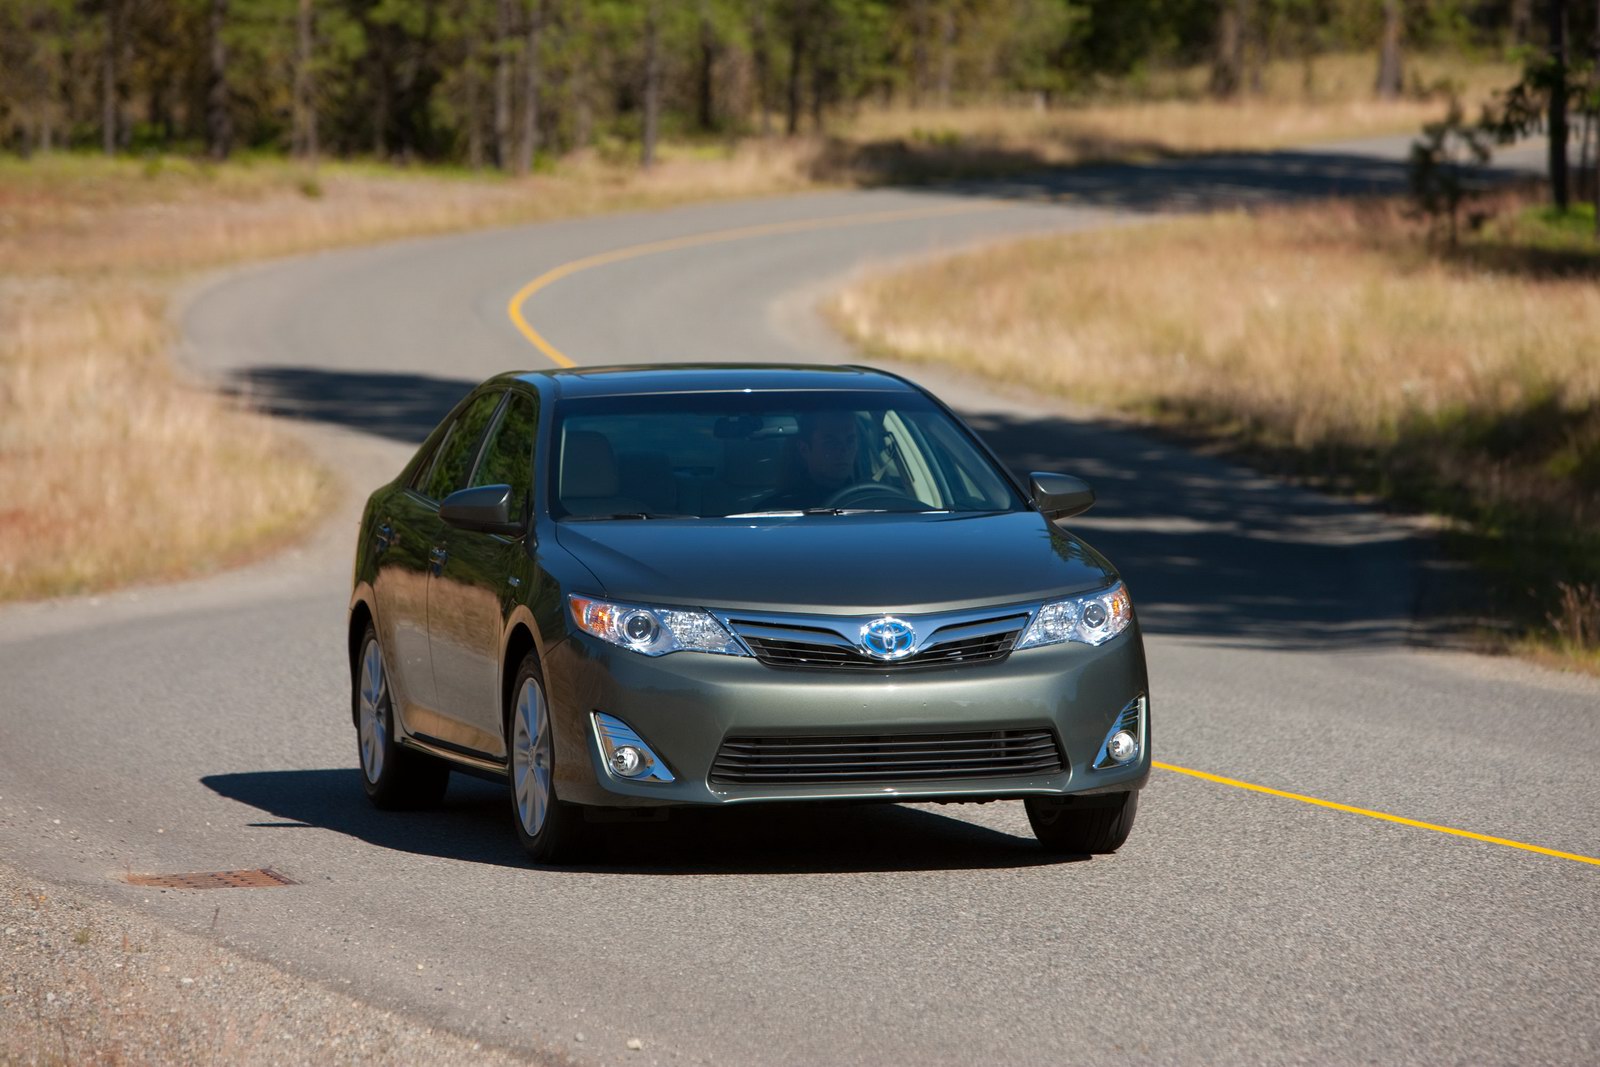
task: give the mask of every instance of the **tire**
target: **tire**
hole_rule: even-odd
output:
[[[534,863],[556,865],[577,859],[582,852],[584,823],[581,807],[558,800],[554,783],[557,754],[542,675],[536,655],[531,652],[524,657],[513,684],[507,716],[508,788],[514,826],[520,843]]]
[[[1108,854],[1114,852],[1125,843],[1133,827],[1137,810],[1138,792],[1062,798],[1029,798],[1025,801],[1028,817],[1036,838],[1047,851],[1066,854]]]
[[[372,624],[368,623],[361,640],[359,657],[352,672],[353,701],[357,728],[358,754],[365,793],[376,807],[390,810],[434,807],[440,803],[448,785],[449,769],[445,764],[398,744],[394,725],[393,706],[383,653]]]

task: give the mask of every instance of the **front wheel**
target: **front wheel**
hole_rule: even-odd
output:
[[[382,650],[373,627],[369,622],[362,638],[360,655],[354,675],[354,692],[358,737],[358,752],[366,795],[377,807],[387,809],[435,807],[442,799],[448,785],[449,767],[420,753],[403,748],[398,744],[394,725],[393,702]]]
[[[515,682],[507,729],[510,760],[510,794],[515,826],[521,844],[534,862],[549,864],[565,862],[576,857],[582,828],[582,812],[577,806],[557,800],[554,779],[556,753],[551,718],[537,658],[530,652],[521,663]]]
[[[1027,798],[1025,803],[1029,821],[1037,839],[1048,852],[1075,854],[1108,854],[1114,852],[1125,842],[1132,830],[1137,810],[1138,792],[1132,791],[1126,793],[1060,798]]]

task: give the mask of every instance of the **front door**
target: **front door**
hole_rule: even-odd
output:
[[[388,503],[388,512],[379,516],[377,537],[390,543],[382,551],[374,588],[380,632],[392,674],[396,709],[406,734],[449,740],[452,733],[448,719],[441,717],[433,664],[428,601],[433,577],[445,561],[442,546],[447,529],[438,515],[439,500],[466,483],[485,430],[505,393],[499,389],[474,398],[446,431],[430,460],[422,464],[410,485],[396,492]]]
[[[447,558],[435,571],[428,594],[430,642],[439,710],[458,726],[465,746],[496,757],[504,757],[500,651],[507,609],[531,571],[522,539],[446,528],[441,535]],[[538,412],[534,396],[513,391],[490,431],[469,485],[476,486],[504,484],[512,486],[511,513],[526,525],[532,485],[532,451]]]

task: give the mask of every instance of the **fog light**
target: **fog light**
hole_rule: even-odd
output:
[[[647,766],[646,760],[640,750],[632,746],[624,745],[616,748],[610,756],[610,765],[612,770],[620,776],[631,778],[636,776],[643,772]]]
[[[606,771],[613,777],[641,782],[650,781],[668,783],[675,781],[674,776],[646,741],[624,721],[614,716],[597,711],[592,713],[593,726]]]
[[[1118,763],[1126,763],[1137,755],[1138,745],[1134,736],[1125,730],[1118,730],[1107,742],[1106,753],[1114,761]]]

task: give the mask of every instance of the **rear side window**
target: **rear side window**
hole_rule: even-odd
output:
[[[479,396],[462,412],[443,439],[428,476],[418,490],[433,500],[440,500],[457,490],[465,487],[484,432],[504,394],[500,391],[492,391]]]
[[[537,407],[532,397],[519,392],[513,392],[489,435],[482,458],[471,481],[472,486],[506,484],[511,486],[511,515],[523,516],[532,482],[532,453],[537,420]]]

